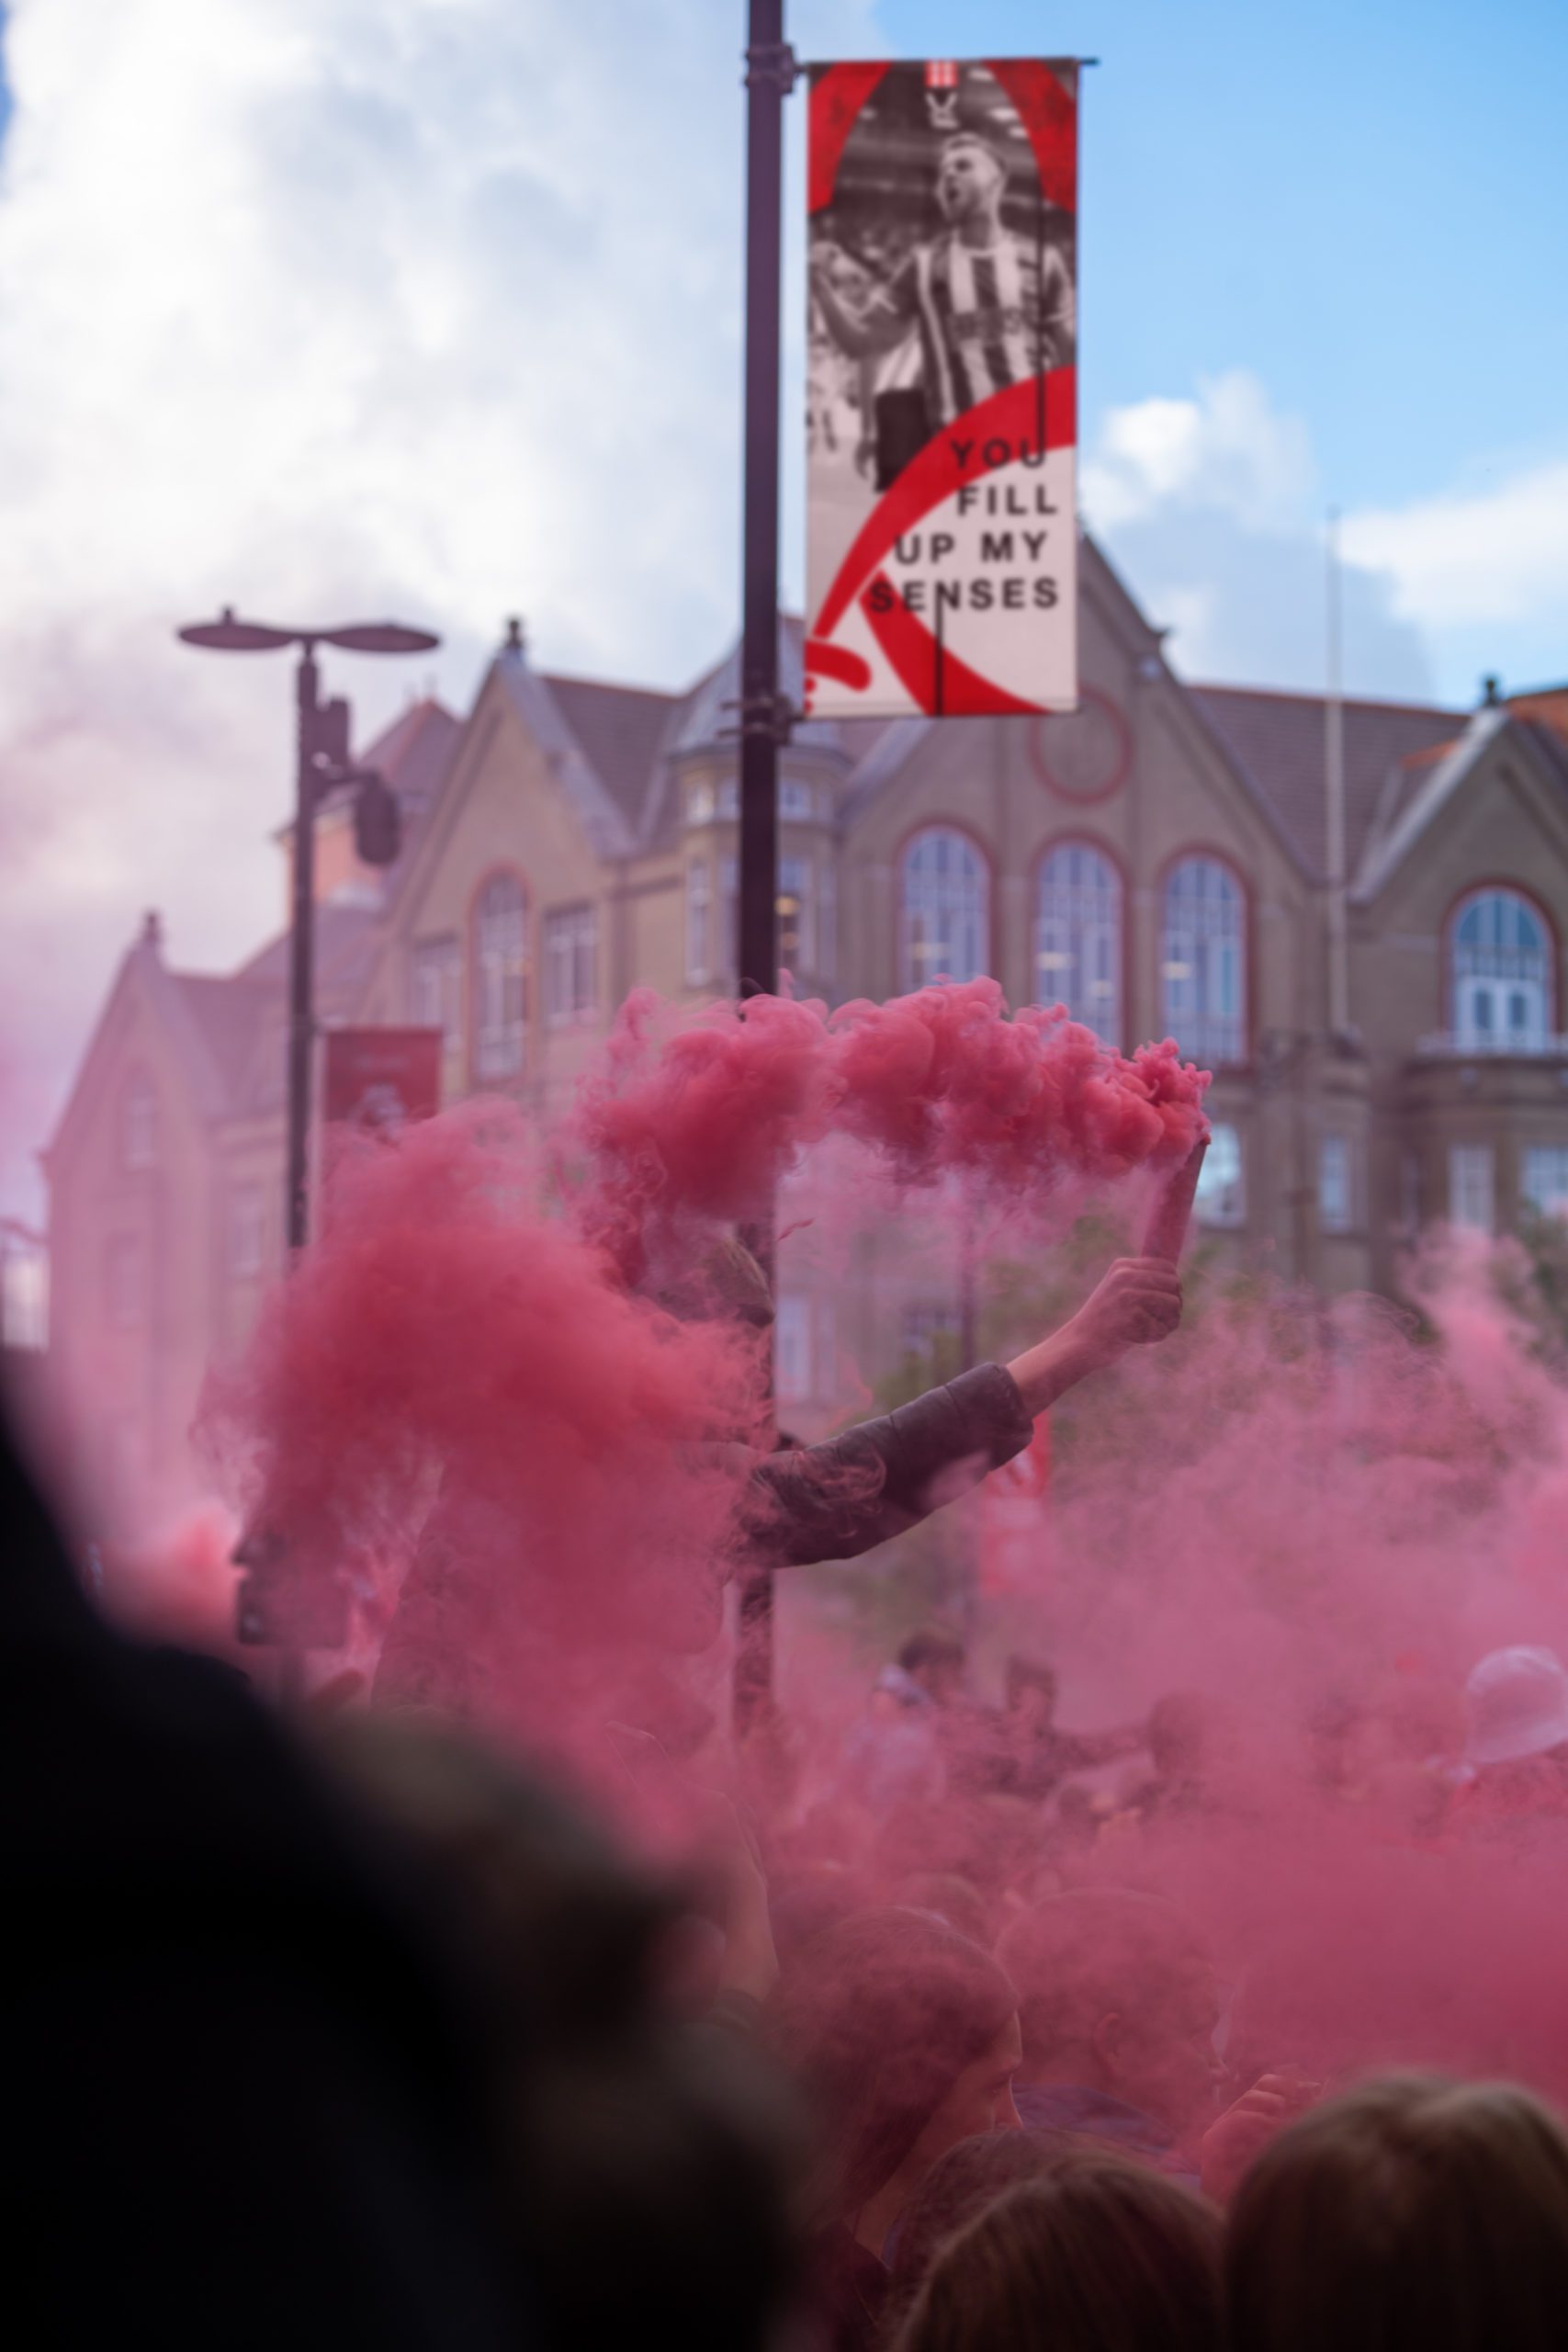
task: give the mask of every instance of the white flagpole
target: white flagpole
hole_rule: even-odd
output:
[[[1325,602],[1326,640],[1325,724],[1325,778],[1327,882],[1327,965],[1328,1027],[1332,1034],[1344,1034],[1350,1026],[1347,890],[1347,863],[1342,663],[1342,590],[1339,551],[1339,514],[1331,508],[1327,516]]]

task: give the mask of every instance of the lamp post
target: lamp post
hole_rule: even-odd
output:
[[[795,60],[784,39],[784,0],[749,0],[747,63],[747,165],[742,609],[739,713],[739,759],[737,975],[739,998],[777,991],[777,766],[780,741],[787,740],[791,715],[779,695],[777,668],[782,142],[784,101],[796,79]],[[750,1569],[739,1589],[733,1690],[733,1720],[742,1734],[767,1720],[773,1689],[773,1580],[770,1569]],[[772,1204],[747,1237],[771,1284],[776,1261]]]
[[[295,689],[298,718],[289,954],[290,984],[287,1103],[286,1231],[291,1259],[302,1251],[308,1234],[308,1180],[313,1036],[314,862],[316,811],[325,791],[350,781],[359,786],[355,829],[380,836],[364,851],[374,862],[389,863],[396,853],[396,809],[382,778],[352,766],[350,709],[345,700],[321,701],[316,648],[321,643],[364,654],[405,655],[434,650],[440,639],[429,632],[389,622],[326,628],[292,628],[243,621],[226,606],[216,622],[187,625],[176,632],[182,641],[208,650],[251,653],[300,648]],[[240,1639],[278,1647],[280,1695],[296,1699],[303,1693],[305,1650],[339,1646],[346,1634],[346,1598],[336,1576],[313,1576],[280,1531],[262,1525],[248,1532],[233,1555],[247,1571],[236,1600]]]
[[[327,628],[289,628],[243,621],[226,606],[216,622],[188,625],[176,632],[182,641],[208,650],[264,653],[295,644],[301,649],[296,679],[298,719],[290,931],[290,979],[286,1188],[286,1229],[289,1252],[298,1253],[307,1240],[309,1140],[313,1032],[314,821],[322,789],[351,777],[348,705],[344,701],[321,702],[315,649],[321,643],[364,654],[407,655],[434,650],[441,642],[436,635],[396,623],[374,623]]]

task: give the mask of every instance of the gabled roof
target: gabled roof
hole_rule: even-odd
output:
[[[680,707],[681,697],[671,693],[612,684],[600,681],[547,673],[542,678],[569,729],[632,832],[641,834],[650,770],[660,751],[672,713]]]
[[[171,972],[166,975],[197,1037],[209,1076],[206,1087],[210,1115],[233,1116],[243,1111],[249,1078],[269,1013],[277,1004],[277,990],[255,980]]]
[[[1271,811],[1306,873],[1319,881],[1327,878],[1325,791],[1326,706],[1324,695],[1196,684],[1186,690]],[[1373,831],[1394,820],[1400,808],[1417,791],[1429,764],[1465,728],[1466,713],[1432,706],[1348,700],[1342,705],[1348,866],[1354,873]]]
[[[1350,854],[1351,896],[1358,899],[1369,899],[1380,889],[1415,842],[1468,777],[1480,756],[1510,723],[1506,707],[1488,704],[1473,713],[1459,735],[1425,763],[1391,820],[1366,839],[1359,860]]]
[[[532,669],[522,648],[508,646],[497,655],[489,673],[545,754],[552,771],[575,808],[594,854],[604,858],[624,858],[634,854],[638,845],[633,821],[573,728],[546,675]]]

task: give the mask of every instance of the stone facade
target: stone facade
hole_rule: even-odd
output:
[[[1086,541],[1080,584],[1083,707],[1074,718],[800,724],[781,760],[781,958],[809,994],[884,997],[944,971],[991,970],[1014,1002],[1061,998],[1118,1045],[1169,1034],[1216,1071],[1203,1220],[1223,1250],[1328,1292],[1396,1285],[1400,1255],[1420,1224],[1450,1216],[1506,1229],[1528,1205],[1568,1201],[1568,1069],[1562,944],[1568,922],[1568,697],[1551,693],[1473,712],[1352,702],[1344,710],[1346,1023],[1331,1031],[1324,704],[1313,697],[1185,684],[1104,559]],[[408,842],[388,877],[363,874],[341,840],[322,859],[321,1020],[442,1025],[446,1100],[485,1088],[557,1105],[630,986],[695,1002],[733,986],[735,656],[682,695],[545,675],[509,640],[461,724],[427,703],[370,751],[404,799]],[[57,1374],[80,1403],[98,1488],[141,1510],[189,1490],[186,1433],[205,1363],[239,1345],[280,1261],[284,948],[277,941],[229,979],[172,973],[152,931],[127,956],[48,1159]],[[832,1417],[851,1365],[863,1379],[959,1315],[951,1267],[920,1280],[869,1267],[856,1296],[829,1300],[784,1261],[780,1296],[780,1395],[804,1429]],[[799,700],[800,637],[784,627],[784,684]]]

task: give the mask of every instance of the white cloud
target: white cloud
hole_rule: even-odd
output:
[[[1194,397],[1156,397],[1107,412],[1085,453],[1082,489],[1086,517],[1127,571],[1144,609],[1168,629],[1172,656],[1187,676],[1315,690],[1323,684],[1325,659],[1324,522],[1311,439],[1303,421],[1280,413],[1256,375],[1238,369],[1201,382]],[[1431,692],[1430,672],[1420,631],[1395,605],[1395,581],[1375,560],[1356,554],[1344,566],[1346,679],[1352,691],[1420,697]]]
[[[8,1193],[143,903],[164,906],[179,962],[232,962],[274,919],[279,886],[263,835],[284,811],[289,712],[283,666],[203,659],[173,645],[172,628],[226,601],[280,618],[408,616],[446,633],[439,681],[461,703],[510,610],[535,616],[540,659],[620,674],[682,675],[719,649],[736,616],[741,123],[739,10],[718,0],[13,0],[6,69],[16,106],[0,151],[0,997],[21,1010],[0,1061]],[[802,47],[876,48],[872,0],[806,0],[794,30]],[[342,662],[332,676],[374,718],[430,673]]]
[[[1246,526],[1261,529],[1298,524],[1309,510],[1314,485],[1314,468],[1306,426],[1275,410],[1263,384],[1248,371],[1237,369],[1201,381],[1196,398],[1155,397],[1107,412],[1083,468],[1083,502],[1091,525],[1103,531],[1145,519],[1173,504],[1220,511]]]
[[[1395,580],[1397,608],[1432,629],[1511,624],[1522,619],[1554,625],[1559,643],[1568,640],[1568,460],[1513,469],[1495,484],[1450,492],[1395,508],[1366,510],[1347,518],[1343,541],[1352,559],[1385,570]]]

